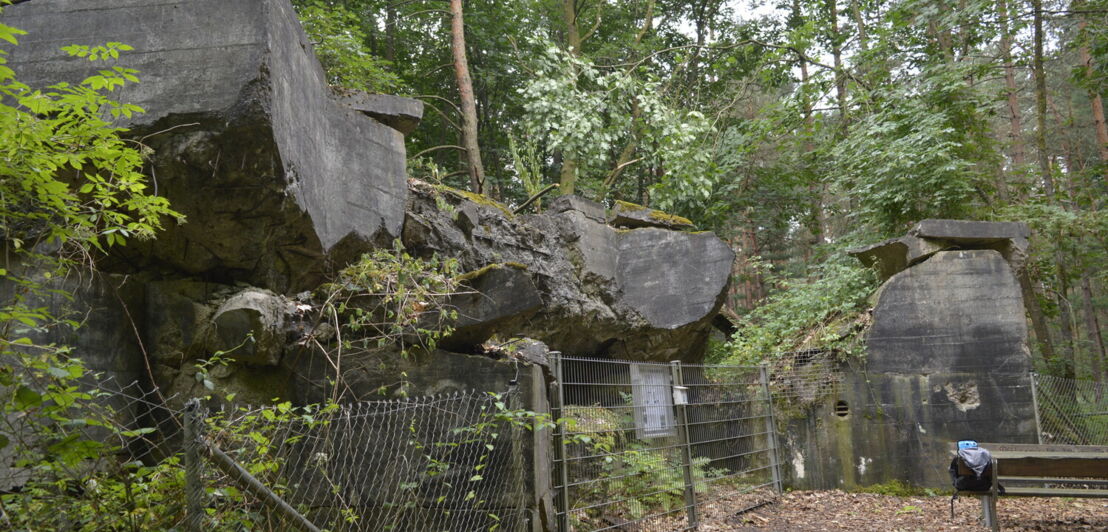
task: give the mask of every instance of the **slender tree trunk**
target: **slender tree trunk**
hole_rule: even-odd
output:
[[[1070,294],[1070,287],[1067,278],[1067,270],[1062,262],[1058,262],[1057,267],[1058,273],[1059,289],[1056,295],[1057,304],[1059,309],[1059,321],[1060,348],[1063,358],[1067,364],[1065,377],[1075,378],[1076,362],[1074,343],[1074,319]],[[1060,261],[1062,257],[1060,251],[1056,256],[1055,260]]]
[[[385,34],[386,38],[385,59],[391,63],[395,63],[396,45],[396,37],[397,13],[395,5],[390,3],[386,9],[386,21]]]
[[[574,56],[580,56],[582,42],[579,29],[576,8],[576,0],[562,0],[564,22],[567,30],[566,42],[569,52]],[[577,160],[573,154],[563,153],[563,158],[560,175],[560,182],[559,193],[565,195],[574,194],[578,167]]]
[[[1042,4],[1042,0],[1032,0],[1034,33],[1033,40],[1033,70],[1035,85],[1037,130],[1036,135],[1036,145],[1038,153],[1038,162],[1044,191],[1048,198],[1052,198],[1055,192],[1049,156],[1046,143],[1047,95],[1045,72],[1043,61],[1043,42],[1044,38]]]
[[[859,0],[850,0],[850,7],[858,33],[859,47],[862,52],[868,51],[868,34],[867,30],[861,9]]]
[[[1085,321],[1086,333],[1090,347],[1089,355],[1094,379],[1108,381],[1108,375],[1104,371],[1104,363],[1108,357],[1096,312],[1090,279],[1091,274],[1087,272],[1082,278],[1081,283],[1083,313]]]
[[[736,251],[737,259],[734,265],[733,274],[740,281],[734,289],[734,301],[732,308],[740,307],[747,310],[753,309],[764,296],[764,289],[762,277],[759,271],[752,261],[759,253],[758,241],[753,222],[749,218],[748,213],[742,213],[739,232],[735,238],[737,242]]]
[[[635,40],[636,45],[641,43],[644,38],[653,28],[653,21],[655,5],[655,0],[648,0],[646,11],[644,16],[644,20],[639,32],[637,34]]]
[[[1098,91],[1087,90],[1090,101],[1097,140],[1098,154],[1102,164],[1105,178],[1108,179],[1108,126],[1106,122],[1102,98]],[[1087,76],[1091,78],[1095,72],[1086,34],[1087,21],[1083,15],[1078,25],[1079,37],[1081,44],[1079,48],[1080,60]],[[1074,1],[1074,8],[1083,7],[1085,3],[1084,1]]]
[[[466,157],[470,178],[472,191],[476,193],[482,193],[484,182],[484,174],[478,142],[477,129],[477,116],[472,81],[470,76],[466,54],[462,5],[462,0],[450,0],[450,9],[452,16],[452,35],[453,55],[456,78],[459,92],[463,122],[462,127],[463,145],[466,149]]]
[[[620,153],[613,168],[598,191],[596,201],[602,201],[627,167],[633,164],[631,161],[639,142],[641,134],[639,124],[642,110],[637,100],[632,100],[632,105],[630,138]],[[655,1],[650,0],[648,4],[644,19],[639,31],[636,35],[635,44],[640,44],[644,37],[653,29],[653,16]],[[642,182],[641,173],[639,181],[641,188]],[[637,193],[636,198],[642,195]]]
[[[1032,323],[1032,328],[1044,359],[1051,362],[1055,357],[1054,348],[1048,325],[1030,276],[1026,267],[1019,277],[1020,284],[1024,302]]]
[[[1011,52],[1012,38],[1007,4],[1006,0],[997,0],[997,9],[1001,25],[1000,52],[1004,67],[1008,109],[1010,126],[1008,136],[1012,165],[1013,169],[1019,169],[1024,163],[1024,149],[1022,137],[1021,111],[1018,96],[1018,89],[1015,78],[1015,70]],[[997,184],[998,194],[1003,202],[1008,203],[1008,186],[1003,172]]]
[[[843,72],[842,51],[842,38],[839,25],[837,0],[828,0],[828,4],[831,28],[833,63],[835,70],[835,81],[836,93],[840,114],[840,136],[846,137],[849,122],[849,112],[847,104],[847,96],[846,79]]]
[[[804,127],[804,140],[801,157],[802,172],[808,182],[807,187],[809,195],[809,207],[811,212],[810,221],[806,224],[813,237],[812,241],[803,250],[805,264],[809,263],[813,246],[824,243],[824,227],[825,219],[822,206],[822,188],[810,168],[810,160],[814,151],[812,139],[814,132],[814,119],[813,106],[810,98],[806,92],[803,99]],[[806,87],[810,79],[807,62],[803,57],[798,57],[798,62],[800,67],[802,87]],[[798,21],[803,17],[800,0],[793,0],[792,7],[792,19]]]

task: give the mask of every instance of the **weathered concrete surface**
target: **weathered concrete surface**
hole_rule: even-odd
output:
[[[695,228],[690,220],[639,205],[621,201],[616,201],[609,216],[609,223],[615,227],[628,228],[657,227],[681,230]]]
[[[362,113],[406,135],[412,133],[420,123],[423,113],[423,103],[416,99],[386,94],[371,94],[358,91],[343,90],[337,94],[339,103]]]
[[[465,286],[472,291],[450,298],[446,306],[457,312],[458,319],[453,322],[453,333],[439,341],[439,345],[442,349],[465,351],[470,350],[475,345],[483,343],[498,332],[513,334],[510,329],[503,329],[502,325],[511,320],[524,320],[535,314],[542,306],[543,300],[524,268],[510,264],[494,264],[479,272],[472,278],[465,281]]]
[[[782,419],[789,435],[785,463],[794,488],[828,488],[862,486],[896,479],[927,487],[941,488],[950,486],[946,471],[949,443],[963,439],[1035,443],[1036,430],[1030,378],[1031,364],[1023,302],[1012,265],[995,246],[1013,247],[1011,239],[1026,239],[1022,224],[1003,224],[1000,231],[970,223],[921,223],[928,238],[904,237],[908,240],[981,247],[934,252],[891,277],[880,289],[867,340],[867,359],[844,368],[839,393],[812,407],[805,416]],[[842,401],[849,414],[835,415],[835,403]],[[886,248],[905,241],[898,239]]]
[[[986,222],[962,220],[929,219],[919,222],[907,235],[847,251],[866,265],[876,268],[883,281],[906,268],[927,259],[939,251],[957,249],[993,249],[999,251],[1016,271],[1020,270],[1026,257],[1026,251],[1029,244],[1029,229],[1026,224],[1019,222]]]
[[[47,278],[38,273],[19,271],[24,269],[23,265],[7,264],[12,273],[39,283],[42,290],[38,295],[26,294],[22,288],[11,283],[0,283],[0,301],[11,301],[17,293],[28,299],[23,303],[32,309],[42,308],[52,317],[61,320],[71,320],[81,325],[76,329],[63,324],[36,329],[31,329],[13,319],[9,333],[12,339],[25,336],[40,344],[52,344],[71,347],[73,356],[82,360],[86,367],[97,373],[102,372],[115,380],[117,386],[124,386],[138,380],[145,380],[142,349],[137,335],[144,327],[142,314],[133,314],[128,310],[141,307],[144,296],[144,284],[126,276],[95,273]]]
[[[288,300],[269,291],[254,289],[246,289],[230,297],[217,308],[208,323],[205,336],[207,352],[222,352],[235,361],[254,366],[274,366],[278,364],[284,351],[288,331],[285,317],[295,313],[295,305]]]
[[[703,319],[707,313],[714,314],[722,287],[719,272],[730,268],[734,257],[730,249],[712,233],[689,234],[652,228],[646,228],[621,234],[618,242],[617,283],[622,290],[623,301],[640,312],[652,326],[661,329],[674,329]]]
[[[575,195],[563,195],[553,199],[547,209],[547,211],[553,213],[560,213],[570,211],[576,211],[581,213],[591,220],[602,223],[607,223],[607,211],[603,204]]]
[[[545,342],[552,349],[569,354],[592,355],[641,360],[700,360],[713,319],[724,298],[734,255],[728,245],[710,233],[688,233],[655,228],[620,230],[600,222],[596,203],[558,199],[548,213],[515,217],[492,203],[471,201],[466,195],[424,184],[414,183],[403,235],[406,248],[420,255],[437,254],[456,257],[465,270],[474,271],[493,264],[518,263],[541,295],[543,306],[532,315],[503,320],[497,329],[513,336],[526,336]],[[445,212],[437,206],[443,202],[451,206]]]
[[[118,262],[103,265],[121,271],[149,268],[221,282],[244,281],[280,292],[295,292],[315,285],[325,260],[342,263],[377,242],[387,242],[400,233],[406,192],[404,139],[400,133],[336,101],[288,2],[280,0],[185,0],[161,2],[56,0],[24,3],[4,9],[3,22],[29,31],[11,51],[9,65],[23,81],[34,85],[80,80],[103,66],[67,56],[58,47],[72,43],[125,42],[136,49],[121,56],[119,64],[138,69],[142,83],[126,87],[119,98],[148,110],[127,123],[132,135],[155,150],[151,172],[157,190],[190,219],[187,224],[169,227],[153,244],[131,246],[117,254]]]
[[[922,238],[929,238],[980,244],[992,240],[1000,240],[1030,237],[1030,231],[1027,225],[1021,222],[989,222],[965,220],[937,219],[927,219],[918,223],[911,233]]]
[[[940,372],[972,373],[983,372],[994,374],[1025,373],[1030,370],[1025,316],[1019,285],[1009,266],[998,251],[991,250],[943,251],[924,262],[896,275],[882,287],[868,339],[869,369],[876,372],[933,374]]]
[[[26,270],[24,266],[11,261],[6,264],[9,273],[39,283],[43,291],[37,295],[26,293],[23,287],[7,282],[0,283],[0,301],[9,302],[18,294],[27,298],[23,302],[29,309],[44,309],[46,313],[60,320],[71,320],[82,325],[78,330],[61,323],[41,323],[42,328],[33,329],[15,320],[4,323],[8,342],[25,336],[39,345],[53,345],[71,347],[70,356],[80,359],[91,374],[82,380],[82,386],[98,386],[107,391],[125,390],[133,394],[141,394],[141,388],[133,383],[148,381],[138,334],[143,325],[141,315],[132,316],[127,309],[140,305],[143,297],[143,286],[128,277],[85,272],[83,276],[76,275],[50,278]],[[6,416],[0,432],[11,444],[0,448],[0,491],[5,492],[24,485],[31,476],[30,469],[16,461],[27,457],[18,448],[23,444],[48,446],[39,429],[33,428],[25,412],[14,410],[0,415]],[[114,408],[122,422],[134,421],[141,413],[136,403],[124,397],[110,394],[97,398]],[[0,356],[0,367],[18,370],[22,360]],[[85,427],[94,438],[110,438],[109,434],[96,427]],[[42,353],[36,350],[30,356],[37,356]]]

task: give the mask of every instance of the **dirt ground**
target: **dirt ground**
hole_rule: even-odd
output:
[[[778,501],[736,515],[730,510],[750,506],[750,500],[740,496],[730,500],[722,499],[703,509],[701,531],[753,531],[757,530],[808,531],[977,531],[986,529],[979,523],[980,503],[976,498],[960,497],[955,504],[955,515],[951,520],[949,496],[902,497],[834,491],[797,491],[787,493]],[[1001,528],[1006,531],[1108,531],[1108,499],[1025,498],[1002,498],[998,502],[998,512]]]

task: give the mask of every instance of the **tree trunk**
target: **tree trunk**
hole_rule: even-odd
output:
[[[637,149],[640,137],[640,129],[639,124],[642,112],[637,100],[632,100],[632,105],[630,138],[620,153],[615,165],[605,180],[597,195],[596,201],[603,201],[622,173],[632,164],[632,157]],[[653,28],[653,15],[655,4],[655,0],[649,0],[643,22],[635,39],[635,45],[641,44],[642,40]],[[639,185],[640,189],[644,186],[640,173]],[[635,196],[640,197],[641,193]]]
[[[477,138],[477,115],[472,83],[470,76],[466,54],[462,5],[462,0],[450,0],[450,9],[452,17],[452,35],[453,55],[456,78],[459,92],[463,122],[462,127],[463,145],[466,149],[466,158],[471,184],[471,191],[481,194],[484,182],[484,172]]]
[[[386,21],[385,34],[386,38],[384,59],[395,65],[397,12],[394,4],[390,3],[386,9]]]
[[[1074,343],[1075,337],[1073,328],[1074,320],[1066,270],[1061,261],[1057,265],[1058,273],[1059,289],[1056,295],[1059,311],[1060,325],[1059,329],[1061,340],[1060,350],[1067,365],[1064,376],[1068,378],[1075,378],[1076,362]],[[1060,251],[1055,260],[1061,260]]]
[[[1018,89],[1015,79],[1015,70],[1011,53],[1011,45],[1012,37],[1009,22],[1008,8],[1006,0],[998,0],[997,9],[1001,25],[1000,53],[1004,66],[1007,101],[1010,123],[1008,136],[1013,169],[1019,169],[1024,163],[1024,148],[1022,138],[1021,114],[1018,97]],[[998,194],[1003,202],[1008,202],[1007,184],[1003,172],[997,184]]]
[[[841,138],[846,138],[849,122],[849,113],[847,105],[847,96],[846,79],[843,72],[842,51],[842,41],[838,19],[838,11],[837,0],[828,0],[828,4],[831,28],[833,63],[835,70],[835,81],[836,93],[840,114],[840,132]]]
[[[1032,328],[1044,360],[1051,361],[1056,357],[1048,326],[1031,279],[1030,273],[1025,269],[1020,275],[1019,279],[1024,302],[1032,323]]]
[[[579,28],[577,23],[576,0],[562,0],[563,15],[567,30],[566,37],[566,43],[569,53],[575,57],[580,56],[582,43]],[[578,167],[575,154],[563,153],[563,160],[560,175],[560,194],[567,195],[574,194]]]
[[[868,33],[860,6],[858,0],[851,0],[850,6],[858,33],[859,47],[862,52],[868,51]]]
[[[1098,91],[1088,90],[1088,96],[1090,100],[1097,140],[1098,154],[1102,164],[1105,178],[1108,179],[1108,126],[1106,122],[1102,99]],[[1079,37],[1081,44],[1079,48],[1080,60],[1087,76],[1091,78],[1094,74],[1094,69],[1086,32],[1087,21],[1083,15],[1078,25]],[[1084,6],[1084,1],[1074,1],[1074,9]]]
[[[1052,198],[1054,194],[1054,187],[1049,156],[1046,143],[1047,95],[1045,72],[1043,62],[1043,23],[1042,0],[1032,0],[1034,34],[1033,57],[1033,70],[1035,85],[1037,130],[1036,135],[1036,145],[1038,153],[1038,162],[1044,191],[1048,198]]]
[[[824,232],[825,218],[822,207],[822,188],[815,178],[815,172],[810,172],[810,159],[814,151],[814,146],[812,140],[814,133],[814,118],[813,105],[809,96],[805,93],[803,101],[804,127],[804,142],[801,157],[802,170],[807,182],[811,214],[807,226],[813,237],[812,241],[803,247],[804,263],[808,264],[813,246],[825,243]],[[801,86],[806,87],[810,79],[807,62],[801,55],[798,59],[801,72]],[[798,21],[802,19],[801,5],[799,0],[794,0],[792,4],[792,19]]]
[[[1089,356],[1094,380],[1108,381],[1108,375],[1104,371],[1104,363],[1108,354],[1105,349],[1104,339],[1101,333],[1094,303],[1090,278],[1091,274],[1087,272],[1082,278],[1081,283],[1083,310],[1084,317],[1086,324],[1086,332],[1090,346]]]

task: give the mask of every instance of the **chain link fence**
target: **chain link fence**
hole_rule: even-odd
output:
[[[557,434],[554,487],[557,494],[557,521],[559,529],[585,531],[620,530],[666,531],[695,529],[701,522],[724,522],[742,511],[772,501],[781,489],[777,447],[767,371],[758,367],[647,363],[605,359],[558,357],[554,361],[556,371],[555,416],[561,420]]]
[[[91,386],[89,408],[97,409],[97,424],[82,431],[84,437],[109,444],[97,459],[82,459],[67,471],[48,471],[24,466],[32,449],[50,449],[51,442],[35,435],[16,442],[0,460],[0,486],[7,495],[0,519],[0,528],[23,529],[16,522],[29,520],[42,529],[91,530],[232,530],[429,531],[525,530],[531,520],[524,449],[518,448],[530,418],[518,415],[517,393],[497,395],[474,391],[390,401],[363,402],[342,406],[294,407],[289,404],[207,411],[196,400],[181,410],[166,405],[181,402],[133,384],[118,386],[108,381]],[[0,433],[31,435],[9,420]],[[12,514],[30,510],[42,513],[36,517]]]
[[[1033,395],[1036,405],[1036,420],[1039,427],[1041,443],[1052,443],[1082,445],[1108,445],[1108,383],[1095,381],[1077,380],[1032,373]]]

